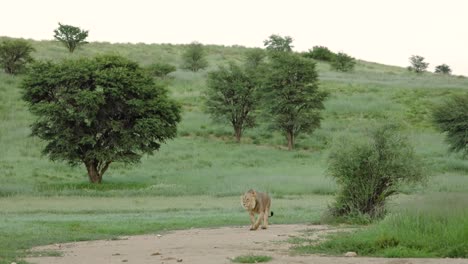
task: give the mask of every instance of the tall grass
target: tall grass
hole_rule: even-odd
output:
[[[389,257],[435,257],[468,258],[468,207],[468,194],[464,194],[440,195],[435,195],[419,197],[412,197],[414,201],[407,201],[393,210],[385,219],[365,229],[350,233],[331,235],[326,242],[315,245],[298,246],[297,250],[302,253],[324,253],[340,255],[348,251],[354,251],[361,255]]]

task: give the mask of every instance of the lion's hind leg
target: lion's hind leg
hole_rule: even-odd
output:
[[[262,229],[267,229],[268,227],[268,222],[269,212],[269,208],[266,208],[266,209],[263,215],[263,222]]]

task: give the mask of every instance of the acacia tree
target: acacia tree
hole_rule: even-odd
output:
[[[435,73],[445,74],[450,75],[452,71],[450,67],[446,64],[442,64],[435,67]]]
[[[77,47],[89,43],[84,40],[88,37],[88,31],[84,30],[82,30],[78,27],[73,26],[69,25],[65,25],[60,23],[58,28],[54,30],[54,38],[61,42],[62,43],[66,46],[70,53],[73,53],[74,51]]]
[[[216,71],[208,73],[208,86],[206,106],[207,106],[207,111],[216,121],[224,123],[227,122],[231,124],[234,130],[234,134],[237,142],[240,142],[244,129],[255,126],[255,119],[254,112],[258,103],[258,96],[256,92],[257,87],[257,83],[252,75],[240,67],[234,64],[230,64],[228,68],[222,67]]]
[[[202,44],[197,42],[192,42],[192,43],[188,45],[188,47],[186,51],[182,56],[183,61],[182,68],[185,69],[190,70],[194,72],[205,69],[208,65],[208,61],[206,59],[206,54]]]
[[[436,106],[433,111],[433,121],[434,123],[440,131],[446,133],[446,140],[450,146],[450,150],[454,152],[462,152],[465,156],[468,155],[468,93],[463,95],[453,96],[440,105]]]
[[[292,48],[295,47],[291,45],[293,41],[293,39],[289,36],[281,37],[283,36],[272,34],[274,35],[270,35],[268,39],[264,41],[264,45],[268,51],[273,51],[288,52],[292,52]]]
[[[328,96],[327,92],[319,90],[317,73],[315,69],[315,63],[310,60],[303,58],[291,53],[282,52],[273,54],[271,58],[271,62],[268,67],[263,89],[264,102],[273,123],[273,128],[277,129],[283,132],[287,139],[289,151],[294,148],[295,139],[299,133],[306,132],[311,132],[320,127],[321,116],[320,115],[320,110],[324,109],[323,101]]]
[[[417,73],[421,73],[425,71],[428,68],[429,64],[429,63],[424,62],[424,57],[416,55],[412,55],[409,60],[411,65],[412,66],[408,66],[408,69]]]
[[[246,51],[245,56],[245,66],[248,68],[253,69],[257,68],[262,64],[263,64],[265,57],[266,59],[266,54],[264,50],[259,48],[256,48]]]
[[[138,163],[143,154],[150,154],[159,149],[162,143],[176,136],[176,126],[180,119],[180,106],[168,97],[166,89],[156,84],[136,63],[119,56],[101,56],[94,58],[85,58],[77,60],[68,60],[60,63],[40,62],[35,64],[23,82],[24,93],[23,98],[29,105],[29,109],[37,118],[32,125],[32,134],[48,142],[42,152],[52,160],[62,160],[72,165],[85,164],[90,183],[101,183],[103,175],[112,162]]]
[[[25,68],[26,64],[32,62],[31,52],[35,50],[30,43],[24,40],[18,39],[10,40],[4,40],[0,45],[0,64],[4,69],[5,72],[9,74],[16,74],[21,72]]]

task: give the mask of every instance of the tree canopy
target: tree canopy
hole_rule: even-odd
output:
[[[183,69],[190,70],[194,72],[205,69],[207,66],[208,68],[208,62],[206,58],[206,53],[204,48],[202,44],[197,42],[191,42],[193,43],[189,44],[187,50],[183,53],[182,58],[183,62],[182,67]]]
[[[158,85],[138,64],[122,57],[105,55],[92,58],[85,58],[77,60],[67,60],[59,63],[47,62],[36,62],[23,82],[24,94],[23,99],[29,103],[29,109],[37,117],[32,126],[32,134],[48,142],[42,152],[52,160],[61,160],[73,165],[84,164],[87,169],[90,182],[100,183],[104,174],[112,162],[137,163],[144,154],[151,154],[160,148],[161,144],[176,136],[176,126],[180,119],[180,106],[168,97],[166,89]]]
[[[54,30],[54,38],[56,39],[62,43],[66,46],[70,53],[73,53],[76,48],[80,46],[89,43],[84,40],[88,37],[88,31],[80,29],[81,28],[69,25],[65,25],[60,23],[58,28]]]
[[[215,121],[231,123],[236,139],[239,143],[244,129],[255,125],[255,118],[254,111],[257,107],[259,102],[256,90],[258,86],[254,76],[250,74],[239,66],[232,63],[227,67],[221,67],[217,70],[209,73],[208,78],[207,100],[206,104],[208,113],[213,117]]]
[[[425,58],[421,56],[417,55],[412,55],[409,60],[411,65],[407,68],[411,71],[413,71],[417,73],[421,73],[423,72],[428,68],[429,64],[424,61]]]
[[[295,139],[300,132],[312,132],[320,126],[321,117],[320,110],[324,109],[323,101],[329,93],[319,90],[317,73],[315,69],[315,63],[311,60],[300,57],[292,53],[284,52],[272,54],[265,79],[263,90],[264,103],[273,123],[273,128],[277,129],[283,132],[287,139],[288,143],[288,149],[293,150]]]
[[[293,39],[289,36],[287,36],[283,37],[279,35],[273,34],[274,35],[270,35],[268,39],[264,40],[264,45],[268,51],[273,51],[288,52],[292,52],[292,48],[295,47],[291,45],[293,41]]]

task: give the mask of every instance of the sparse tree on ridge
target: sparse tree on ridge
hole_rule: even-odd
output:
[[[66,161],[71,165],[84,164],[87,170],[90,183],[101,183],[104,174],[112,162],[137,163],[144,154],[151,154],[160,148],[161,144],[176,136],[177,124],[180,120],[180,106],[168,97],[166,89],[157,84],[136,63],[119,56],[100,56],[95,58],[85,58],[77,60],[68,60],[60,63],[42,62],[34,64],[22,84],[24,91],[23,99],[29,104],[29,109],[37,118],[32,125],[32,135],[40,138],[47,142],[42,152],[52,160]]]
[[[19,39],[12,39],[10,40],[5,40],[0,43],[0,64],[4,69],[5,72],[9,74],[17,74],[21,72],[25,68],[26,64],[32,62],[31,52],[35,50],[29,42],[25,40]]]
[[[411,66],[408,67],[408,70],[413,71],[417,73],[421,73],[425,71],[428,68],[429,64],[429,63],[424,62],[424,57],[416,55],[412,55],[409,60],[411,65]]]
[[[188,45],[188,47],[186,51],[182,56],[183,62],[182,68],[188,70],[195,72],[202,70],[208,67],[208,62],[206,58],[206,53],[202,44],[197,42],[192,42],[192,43]]]
[[[450,75],[452,71],[450,67],[446,64],[442,64],[435,67],[435,73]]]
[[[88,31],[84,30],[82,30],[78,27],[73,26],[69,25],[65,25],[60,23],[58,28],[54,30],[54,38],[61,42],[62,43],[66,46],[70,53],[73,53],[76,48],[80,46],[89,43],[84,40],[88,37]]]
[[[264,41],[264,45],[268,51],[273,51],[288,52],[292,52],[292,48],[295,47],[291,45],[293,41],[293,39],[289,36],[281,37],[283,36],[272,34],[274,35],[270,35],[268,39]]]
[[[316,71],[314,62],[291,53],[285,52],[280,53],[274,53],[271,57],[271,61],[266,72],[266,75],[262,90],[262,97],[268,113],[273,123],[273,128],[283,132],[286,138],[289,151],[294,148],[295,140],[298,134],[306,132],[310,133],[320,127],[321,116],[320,111],[325,108],[323,102],[329,93],[319,90],[318,84],[318,76]]]
[[[256,91],[258,85],[253,75],[251,75],[245,70],[239,66],[232,63],[227,67],[220,67],[219,69],[208,74],[208,85],[206,107],[207,105],[207,112],[213,117],[215,121],[223,123],[229,123],[233,128],[236,141],[240,142],[244,129],[255,126],[255,115],[254,111],[258,105],[258,95]]]

